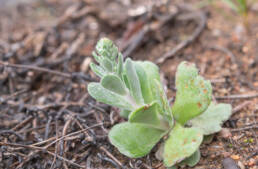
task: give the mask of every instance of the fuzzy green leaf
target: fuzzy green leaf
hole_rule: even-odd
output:
[[[166,96],[164,98],[164,90],[163,90],[161,82],[160,83],[159,68],[154,63],[147,61],[142,62],[138,61],[137,64],[141,65],[145,71],[147,75],[149,84],[150,85],[150,89],[152,93],[152,98],[158,102],[160,106],[158,106],[159,112],[160,114],[165,115],[167,107],[165,107],[163,108],[164,105],[166,105],[167,100],[166,98],[165,100]],[[169,112],[168,114],[170,114]],[[170,119],[172,119],[171,117]]]
[[[140,82],[138,77],[134,66],[132,60],[128,58],[125,63],[125,70],[127,79],[129,84],[129,88],[130,92],[137,104],[141,105],[145,103],[144,102],[142,95],[141,89]]]
[[[187,165],[191,167],[195,166],[199,161],[201,156],[199,148],[198,150],[193,153],[195,154],[192,154],[192,155],[181,162],[180,162],[179,166],[180,164],[180,166]]]
[[[165,118],[166,119],[170,122],[170,126],[174,125],[173,124],[173,118],[170,106],[169,105],[167,97],[165,92],[164,91],[163,87],[161,86],[162,84],[158,81],[155,78],[154,82],[156,85],[156,94],[155,92],[156,97],[158,100],[159,106],[160,104],[160,114],[162,114]]]
[[[90,83],[88,86],[88,91],[90,95],[98,101],[117,107],[129,110],[134,110],[133,105],[128,98],[115,93],[105,88],[99,83]]]
[[[102,67],[104,67],[106,71],[111,72],[113,71],[113,67],[112,63],[109,59],[105,58],[102,60],[101,66],[102,64]]]
[[[103,38],[99,40],[96,46],[96,51],[105,58],[107,58],[111,60],[112,61],[114,61],[116,58],[118,54],[118,48],[114,45],[112,41],[107,38]]]
[[[106,76],[106,74],[105,70],[101,67],[96,65],[97,64],[91,63],[90,64],[91,70],[97,75],[100,77],[103,77],[105,74]]]
[[[143,124],[126,122],[125,123],[121,123],[114,126],[109,133],[109,138],[111,143],[116,147],[117,147],[120,152],[125,155],[132,158],[137,158],[142,157],[148,154],[151,150],[157,143],[157,142],[167,133],[159,129],[151,128]]]
[[[118,59],[117,71],[117,75],[121,78],[120,79],[124,78],[122,77],[123,67],[123,55],[120,53],[119,52]]]
[[[166,124],[161,123],[160,119],[159,119],[156,107],[157,106],[157,102],[154,102],[148,105],[145,105],[134,111],[130,113],[129,118],[129,122],[134,123],[140,123],[148,125],[152,127],[166,130],[167,129],[165,125]]]
[[[232,110],[232,108],[230,104],[217,104],[211,103],[207,110],[202,114],[191,120],[190,122],[194,128],[195,127],[201,129],[205,135],[209,135],[220,131],[221,130],[221,126],[224,121],[228,120],[231,114]]]
[[[175,126],[170,132],[168,140],[166,140],[164,150],[164,161],[165,165],[169,167],[175,165],[175,164],[180,162],[186,158],[191,156],[199,147],[202,141],[203,137],[201,130],[200,130],[196,128],[184,128],[178,123],[177,122]]]
[[[156,79],[159,83],[160,82],[159,69],[154,63],[147,61],[142,62],[138,61],[136,63],[142,66],[142,67],[145,71],[147,75],[148,79],[148,83],[150,84],[150,90],[152,91],[153,95],[153,99],[158,100],[159,100],[159,96],[154,95],[156,94],[156,86],[157,88],[155,81]]]
[[[126,95],[127,93],[125,86],[122,81],[118,76],[114,75],[107,75],[103,77],[101,81],[101,85],[105,88],[109,90],[119,94],[122,95]]]
[[[186,62],[182,62],[178,67],[176,75],[176,86],[177,90],[175,103],[174,104],[172,108],[172,110],[174,117],[177,121],[183,125],[184,124],[189,120],[199,115],[205,111],[208,107],[210,103],[212,94],[212,89],[211,84],[209,81],[202,79],[204,78],[198,75],[198,70],[195,66],[194,64]]]
[[[134,64],[136,72],[138,76],[140,82],[142,95],[144,99],[144,103],[147,104],[152,102],[153,100],[152,93],[150,87],[150,83],[148,83],[148,77],[144,69],[141,65],[136,62],[133,62],[136,64]]]

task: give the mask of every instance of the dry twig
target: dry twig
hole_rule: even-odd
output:
[[[215,96],[216,99],[250,99],[258,97],[258,93],[254,93],[256,94],[248,94],[236,95],[222,96]]]
[[[199,36],[204,29],[206,25],[207,19],[206,15],[202,12],[194,12],[190,14],[189,14],[187,18],[188,19],[194,19],[198,18],[200,19],[199,24],[198,26],[190,37],[180,43],[174,48],[166,53],[155,61],[156,63],[160,64],[164,63],[164,61],[172,57],[184,48],[186,47],[199,37]]]

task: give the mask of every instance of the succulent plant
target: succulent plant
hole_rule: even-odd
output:
[[[212,134],[218,132],[221,128],[221,124],[231,116],[231,105],[211,103],[212,93],[211,83],[198,74],[198,70],[194,64],[184,61],[178,66],[176,74],[176,87],[177,91],[175,101],[172,107],[170,106],[159,75],[159,68],[154,63],[147,61],[134,61],[128,58],[124,61],[123,57],[111,40],[104,38],[96,44],[96,50],[93,55],[98,64],[91,63],[91,69],[101,79],[99,83],[92,82],[88,86],[88,91],[90,95],[98,101],[118,108],[120,109],[120,115],[129,121],[114,125],[109,133],[109,140],[121,153],[131,158],[137,158],[142,157],[148,154],[158,142],[163,141],[158,150],[159,158],[164,161],[165,166],[170,167],[185,165],[193,166],[198,163],[200,156],[199,147],[203,140],[203,136]]]

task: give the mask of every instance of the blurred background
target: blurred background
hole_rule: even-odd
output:
[[[149,60],[159,65],[164,85],[167,89],[168,96],[173,99],[175,95],[175,73],[177,65],[184,60],[196,63],[202,76],[212,81],[214,98],[221,102],[231,103],[234,108],[234,115],[223,126],[225,130],[214,137],[212,142],[201,147],[202,158],[196,168],[205,169],[226,168],[225,159],[229,158],[234,160],[229,166],[237,166],[243,169],[257,169],[257,161],[258,143],[257,138],[258,94],[258,0],[252,0],[81,0],[0,0],[0,143],[8,142],[19,144],[34,145],[41,148],[47,146],[47,153],[34,147],[6,146],[0,145],[0,168],[123,168],[163,168],[162,163],[155,158],[154,153],[140,159],[130,159],[122,155],[108,142],[107,132],[113,124],[123,121],[116,109],[95,102],[87,93],[87,83],[98,79],[89,68],[89,63],[94,61],[91,54],[97,41],[102,37],[107,37],[113,40],[125,57],[130,57],[136,60]],[[82,133],[66,140],[57,141],[50,145],[51,141],[61,136],[101,122],[108,122],[112,124]]]

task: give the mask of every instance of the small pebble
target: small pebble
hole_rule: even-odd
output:
[[[235,160],[239,160],[240,159],[239,155],[231,155],[231,158]]]
[[[231,158],[227,158],[223,160],[222,165],[223,163],[223,168],[226,169],[240,169],[233,159]]]

